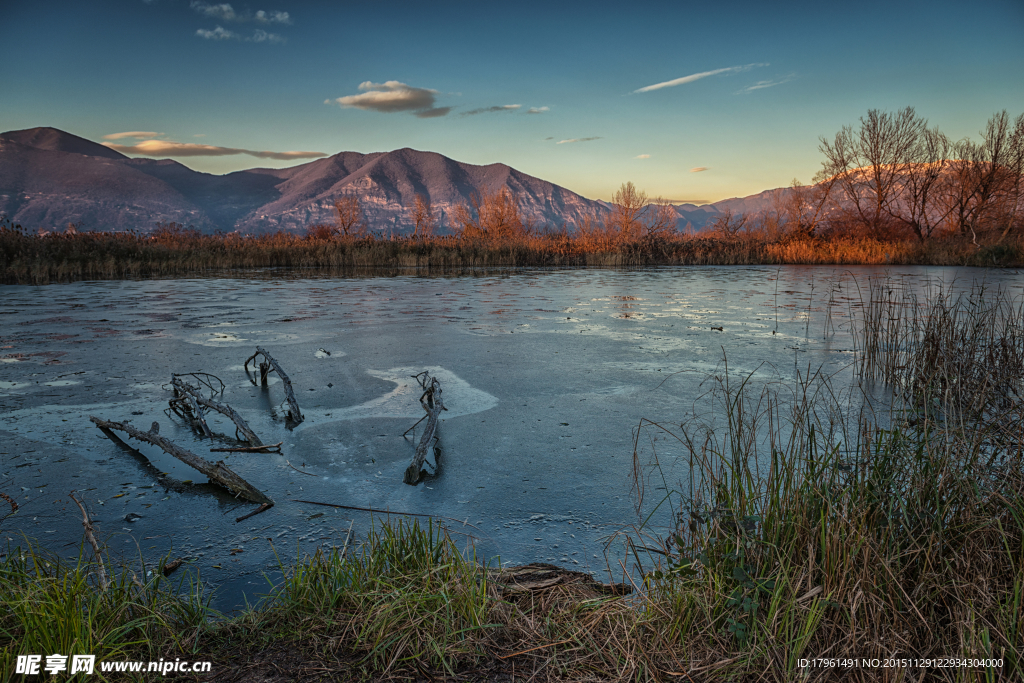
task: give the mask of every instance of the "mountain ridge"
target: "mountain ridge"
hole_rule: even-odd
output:
[[[430,199],[441,227],[450,226],[452,213],[458,205],[468,204],[476,193],[494,193],[506,187],[519,198],[522,215],[534,224],[558,227],[607,217],[610,204],[587,198],[502,163],[473,166],[437,153],[406,148],[374,153],[344,152],[283,169],[255,168],[217,175],[196,171],[173,159],[130,158],[105,146],[57,129],[44,127],[0,133],[0,213],[30,229],[61,229],[70,223],[101,230],[150,230],[160,223],[175,222],[193,226],[205,232],[230,231],[258,234],[282,230],[297,232],[319,223],[334,223],[334,200],[347,195],[359,196],[368,226],[400,234],[411,232],[413,224],[409,210],[418,194]],[[702,228],[720,212],[717,204],[744,203],[744,197],[712,204],[675,206],[681,224]]]

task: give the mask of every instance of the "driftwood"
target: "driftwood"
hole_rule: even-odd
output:
[[[177,395],[176,400],[180,398],[188,399],[199,419],[207,435],[210,436],[210,432],[200,412],[200,406],[214,410],[228,417],[236,426],[236,433],[240,432],[253,447],[262,447],[262,443],[245,421],[230,405],[220,403],[203,397],[200,389],[183,381],[175,375],[171,381]]]
[[[502,586],[504,595],[524,594],[549,588],[558,585],[577,585],[589,592],[601,595],[625,595],[632,592],[632,588],[627,584],[606,584],[596,581],[591,575],[544,563],[534,563],[526,565],[499,569],[489,572],[489,580]]]
[[[257,503],[273,505],[273,501],[227,467],[220,461],[213,463],[175,444],[164,437],[158,436],[159,426],[155,421],[150,431],[144,432],[127,423],[109,421],[90,416],[90,420],[103,430],[116,430],[125,432],[131,437],[160,447],[166,452],[199,471],[237,496]]]
[[[290,410],[289,417],[293,423],[298,424],[304,420],[300,410],[289,378],[274,358],[264,349],[258,346],[256,351],[244,364],[245,371],[248,372],[248,363],[253,362],[256,366],[255,359],[262,354],[265,360],[259,363],[261,383],[266,384],[267,376],[271,370],[276,371],[283,384],[286,397]]]
[[[104,561],[97,541],[95,537],[91,521],[85,508],[82,502],[77,499],[73,492],[68,495],[76,504],[82,512],[83,518],[82,522],[84,529],[85,537],[93,549],[96,559],[100,583],[103,590],[107,589],[109,584],[105,570]]]
[[[438,419],[440,412],[446,409],[442,401],[440,384],[436,377],[431,378],[426,371],[417,375],[413,376],[424,390],[420,398],[420,402],[427,414],[427,425],[419,443],[416,448],[411,464],[404,473],[403,482],[410,485],[415,485],[420,481],[424,460],[436,434]]]
[[[236,519],[236,523],[243,521],[247,519],[263,512],[273,507],[273,503],[272,502],[268,503],[263,503],[260,507],[255,510],[237,518]]]
[[[257,446],[229,448],[211,448],[209,452],[234,452],[257,453],[281,453],[280,447],[283,445],[283,441],[276,444],[272,444]]]

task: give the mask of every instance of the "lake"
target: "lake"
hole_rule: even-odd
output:
[[[67,496],[72,489],[82,493],[113,558],[156,560],[166,554],[188,558],[217,595],[214,606],[229,610],[264,593],[281,557],[286,564],[318,547],[331,548],[366,535],[369,513],[294,502],[298,499],[443,517],[456,537],[474,541],[479,557],[515,563],[542,561],[600,574],[623,557],[615,546],[605,555],[606,539],[638,519],[630,495],[634,431],[642,418],[679,424],[709,390],[705,379],[728,359],[729,371],[785,380],[818,367],[849,384],[855,355],[850,320],[867,294],[868,279],[888,279],[923,292],[940,284],[965,289],[980,281],[1020,296],[1024,281],[1021,271],[918,267],[664,267],[634,271],[529,269],[461,275],[341,278],[268,270],[229,278],[100,281],[0,288],[0,490],[17,499],[21,510],[0,524],[0,537],[13,547],[25,536],[58,553],[76,555],[82,536],[81,514]],[[236,408],[265,443],[283,442],[282,454],[210,453],[209,448],[239,445],[232,439],[202,439],[168,409],[171,374],[211,372],[226,384],[218,399]],[[154,447],[131,441],[153,466],[116,446],[88,420],[91,415],[147,428],[157,420],[161,434],[207,459],[219,459],[277,502],[275,508],[236,524],[235,518],[256,509],[205,483],[205,477]],[[401,435],[423,415],[413,375],[427,369],[440,380],[447,410],[439,427],[438,470],[414,488],[401,482],[416,442]],[[259,344],[268,350],[289,374],[306,421],[292,430],[284,423],[282,382],[273,373],[266,388],[253,383],[242,366]],[[226,417],[208,416],[214,433],[235,434]],[[668,468],[670,486],[689,475],[678,462]],[[680,454],[666,441],[662,461]]]

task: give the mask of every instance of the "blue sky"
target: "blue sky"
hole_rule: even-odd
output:
[[[168,0],[105,2],[54,2],[0,3],[5,49],[0,75],[0,130],[50,125],[96,141],[175,158],[195,169],[218,174],[255,166],[287,166],[313,158],[284,152],[386,151],[405,147],[433,151],[473,164],[501,162],[593,198],[609,199],[622,182],[631,181],[652,196],[701,203],[810,180],[819,167],[818,139],[856,121],[871,108],[893,110],[910,105],[953,138],[975,136],[992,114],[1006,108],[1014,117],[1024,110],[1024,1],[1010,0],[845,3],[837,8],[822,2],[600,3],[360,2],[318,3],[260,0],[227,3]]]

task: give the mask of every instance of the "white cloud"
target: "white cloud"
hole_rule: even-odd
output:
[[[603,138],[599,137],[590,137],[569,139],[565,139],[558,142],[555,144],[567,144],[597,140]]]
[[[192,143],[184,143],[162,140],[146,140],[135,145],[122,145],[111,143],[103,143],[108,147],[122,153],[156,157],[224,156],[242,154],[260,158],[285,160],[326,157],[325,153],[318,152],[298,151],[278,152],[249,150],[237,148],[230,148]]]
[[[190,7],[198,13],[206,17],[226,21],[246,22],[251,21],[266,24],[291,24],[292,20],[288,12],[273,10],[274,11],[258,10],[253,14],[249,12],[239,13],[228,3],[211,4],[200,0],[191,0]]]
[[[254,16],[254,20],[261,23],[270,23],[291,24],[292,22],[288,12],[276,11],[267,12],[263,10],[258,10]]]
[[[429,118],[443,116],[449,113],[451,107],[434,107],[437,90],[413,87],[398,81],[387,81],[381,84],[367,81],[360,84],[358,88],[363,93],[337,98],[333,101],[345,108],[353,108],[388,113],[410,111],[422,118]]]
[[[103,139],[110,140],[117,140],[127,138],[143,139],[154,138],[164,135],[164,133],[154,132],[132,131],[124,132],[106,135],[103,136]]]
[[[195,35],[202,38],[212,40],[227,40],[236,39],[240,38],[237,34],[229,30],[224,29],[218,25],[214,30],[198,29],[197,30]]]
[[[542,107],[532,107],[527,110],[526,114],[539,114],[547,112],[551,109],[546,106]]]
[[[690,169],[691,174],[692,173],[696,173],[703,172],[711,169],[709,168],[711,167],[697,167]]]
[[[246,39],[247,41],[260,43],[261,42],[267,42],[277,44],[282,44],[287,41],[281,36],[277,34],[267,32],[261,29],[256,29],[252,37]]]
[[[198,0],[194,0],[190,3],[190,7],[198,13],[208,17],[229,21],[238,20],[239,18],[230,4],[225,3],[212,5]]]
[[[462,116],[468,116],[486,113],[494,113],[515,111],[521,108],[522,105],[518,104],[511,104],[509,105],[500,105],[476,109],[468,111],[462,113]]]
[[[218,25],[214,30],[198,29],[195,35],[202,38],[210,40],[243,40],[247,42],[261,43],[282,44],[286,42],[285,38],[277,34],[267,32],[262,29],[255,29],[252,36],[244,37],[237,33],[226,29]]]
[[[640,154],[635,157],[635,158],[640,159],[646,159],[650,158],[651,154]]]
[[[768,66],[768,63],[755,63],[746,65],[723,68],[704,72],[697,73],[671,80],[643,87],[632,92],[637,93],[643,93],[693,82],[708,77],[728,73],[734,73],[743,72],[758,67]]]
[[[737,92],[737,94],[742,94],[751,92],[762,89],[768,88],[787,83],[794,79],[795,75],[792,74],[783,78],[772,80],[766,80],[760,81]]]

